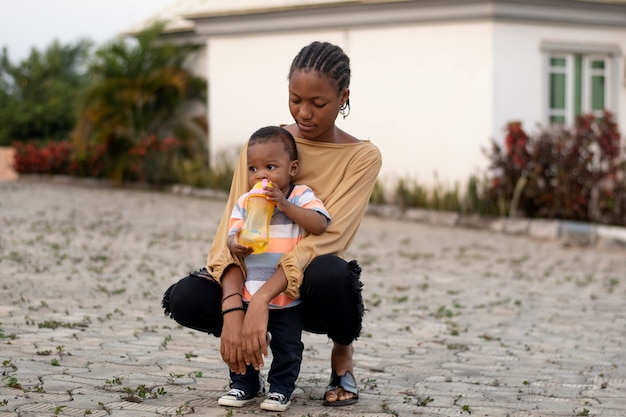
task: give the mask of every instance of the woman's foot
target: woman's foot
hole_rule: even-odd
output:
[[[349,372],[353,373],[353,356],[354,348],[352,344],[348,345],[343,345],[336,343],[334,343],[331,355],[331,366],[336,375],[342,376]],[[358,394],[346,391],[340,386],[335,389],[327,391],[325,395],[325,403],[344,402],[350,401],[358,398]]]

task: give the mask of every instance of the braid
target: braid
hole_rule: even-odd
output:
[[[294,59],[289,72],[289,79],[297,69],[306,71],[313,70],[323,74],[329,77],[337,83],[338,93],[349,87],[350,81],[350,62],[349,58],[340,47],[326,42],[316,42],[304,47]]]

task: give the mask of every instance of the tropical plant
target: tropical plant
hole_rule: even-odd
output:
[[[172,150],[173,154],[166,167],[161,166],[157,168],[171,170],[166,174],[160,173],[152,175],[170,183],[186,160],[207,166],[208,154],[206,149],[207,133],[206,115],[203,106],[206,101],[206,80],[194,75],[185,65],[187,58],[198,48],[194,46],[179,46],[161,42],[159,38],[163,25],[157,24],[134,37],[117,39],[99,49],[89,67],[90,80],[86,92],[79,121],[72,134],[72,140],[79,155],[84,153],[88,144],[98,143],[105,146],[106,175],[117,182],[132,178],[133,167],[144,155],[130,150],[149,141],[158,143],[175,138],[178,145]]]
[[[64,45],[55,40],[43,53],[33,47],[28,58],[17,65],[11,63],[7,48],[3,49],[0,58],[0,145],[10,145],[15,141],[31,141],[62,140],[66,139],[76,123],[76,103],[86,80],[85,67],[92,43],[85,39],[72,44]]]

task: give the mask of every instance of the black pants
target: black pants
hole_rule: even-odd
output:
[[[335,342],[346,345],[352,343],[360,334],[364,309],[361,292],[360,269],[356,261],[348,262],[334,255],[323,255],[314,259],[304,272],[303,282],[300,288],[304,318],[304,330],[319,334],[326,334]],[[166,314],[183,326],[219,336],[223,325],[221,310],[222,287],[212,279],[205,269],[190,274],[171,286],[164,294],[162,304]]]

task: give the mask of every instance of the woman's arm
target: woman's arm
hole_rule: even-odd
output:
[[[279,264],[283,269],[288,281],[288,286],[284,293],[293,298],[298,298],[304,270],[315,257],[322,254],[333,254],[342,255],[350,245],[355,237],[365,212],[382,163],[380,152],[375,146],[371,145],[355,159],[346,162],[348,166],[345,174],[339,183],[324,200],[324,204],[332,217],[332,221],[323,235],[309,235],[302,239],[293,250],[282,257]]]
[[[245,271],[245,267],[237,257],[233,256],[228,248],[227,243],[229,228],[229,221],[232,210],[237,201],[237,198],[249,190],[246,159],[246,152],[247,146],[243,146],[234,173],[228,200],[212,244],[208,254],[207,265],[207,269],[213,278],[220,282],[224,270],[230,265],[235,264]]]
[[[264,357],[268,357],[267,341],[266,337],[267,333],[267,327],[269,316],[269,302],[287,288],[287,280],[284,273],[280,267],[276,272],[258,289],[252,297],[245,317],[242,331],[242,335],[246,343],[246,348],[244,356],[246,363],[251,363],[254,368],[258,370],[264,365]]]

